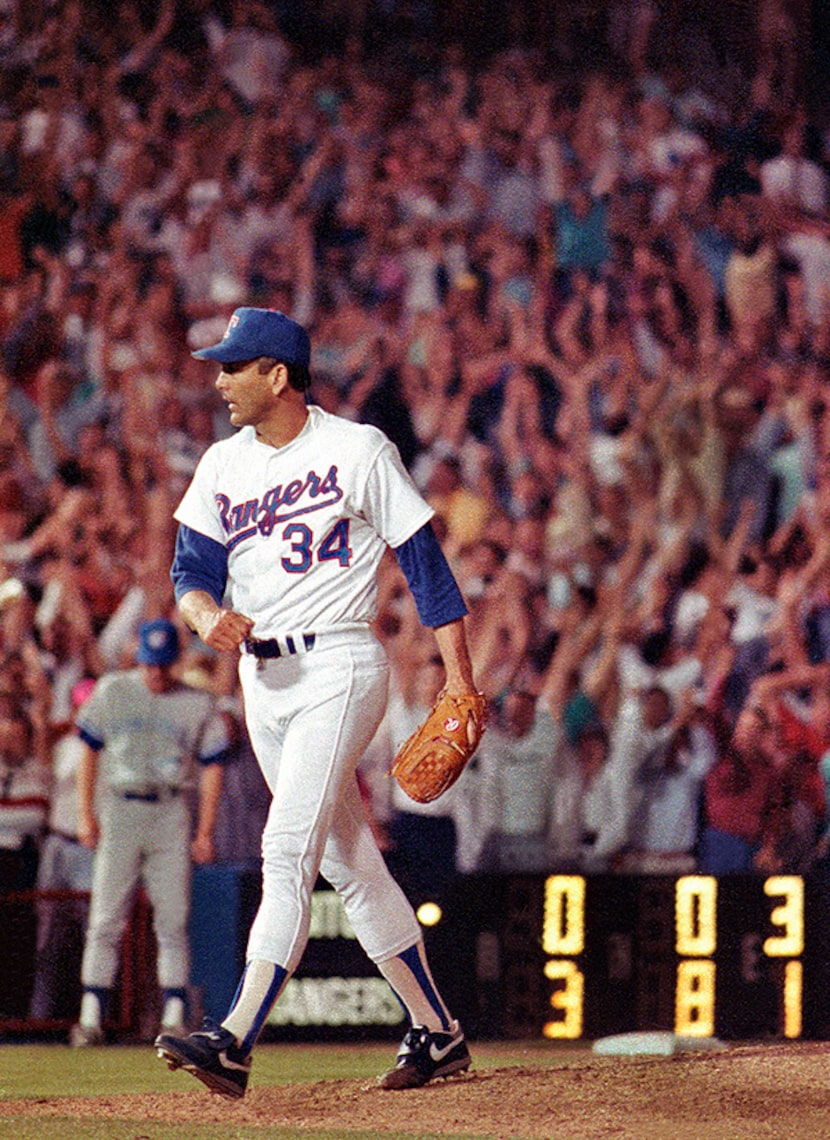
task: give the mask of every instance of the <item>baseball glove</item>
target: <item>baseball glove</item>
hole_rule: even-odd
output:
[[[440,796],[458,779],[477,747],[486,726],[487,714],[487,701],[482,693],[452,695],[442,691],[438,696],[426,720],[398,749],[390,771],[404,792],[412,799],[421,803],[431,802]]]

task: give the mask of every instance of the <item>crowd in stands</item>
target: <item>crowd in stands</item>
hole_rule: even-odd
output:
[[[683,55],[659,57],[665,9],[651,0],[602,6],[586,65],[555,38],[469,58],[460,44],[378,37],[376,22],[413,9],[437,20],[434,5],[359,4],[362,26],[314,53],[285,34],[281,6],[253,0],[161,0],[160,5],[0,2],[0,887],[32,884],[37,844],[48,823],[52,752],[71,723],[76,684],[131,662],[138,622],[174,612],[169,576],[176,504],[205,448],[230,430],[209,369],[189,353],[217,339],[238,304],[277,307],[309,326],[315,402],[385,429],[436,512],[435,524],[465,596],[476,675],[491,704],[491,725],[476,758],[453,791],[425,812],[396,799],[381,772],[442,683],[431,634],[421,628],[394,557],[384,566],[377,629],[394,665],[389,714],[362,771],[367,802],[384,845],[410,885],[451,865],[461,870],[806,871],[827,854],[830,752],[830,126],[806,100],[797,28],[783,0],[758,3],[750,67],[739,69],[689,9]],[[189,638],[184,677],[210,687],[239,728],[240,764],[248,762],[233,665]],[[224,857],[240,856],[229,826]],[[362,39],[375,7],[375,44]]]

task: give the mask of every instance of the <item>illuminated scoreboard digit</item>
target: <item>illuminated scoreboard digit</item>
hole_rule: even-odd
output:
[[[551,993],[550,1004],[557,1015],[544,1025],[543,1032],[546,1037],[574,1039],[582,1035],[583,1020],[584,978],[573,958],[582,954],[585,943],[585,897],[586,881],[583,877],[574,875],[556,875],[546,879],[542,944],[545,954],[552,956],[544,965],[545,978],[555,983]]]
[[[767,938],[763,945],[764,954],[771,958],[785,959],[783,982],[783,1036],[790,1038],[800,1037],[802,1032],[802,1012],[803,966],[800,959],[804,949],[804,883],[802,878],[797,876],[772,876],[764,881],[764,891],[770,898],[779,898],[783,901],[771,911],[770,920],[781,932]]]
[[[678,879],[675,888],[675,950],[682,960],[678,962],[675,995],[675,1033],[688,1036],[710,1036],[714,1035],[716,966],[712,958],[717,948],[717,881],[714,877],[689,875]]]
[[[715,1030],[716,965],[713,959],[718,947],[717,906],[718,881],[712,876],[689,875],[678,879],[675,888],[676,951],[680,959],[677,970],[675,1033],[690,1036],[712,1036]],[[769,921],[775,931],[762,942],[762,952],[768,959],[785,959],[782,982],[780,1031],[786,1038],[800,1037],[802,1029],[802,988],[803,970],[800,958],[804,949],[804,883],[799,876],[773,876],[763,881],[763,893],[772,900],[782,900],[769,911]]]
[[[705,875],[647,878],[555,874],[545,879],[541,939],[546,996],[542,1034],[549,1039],[572,1039],[625,1029],[666,1028],[686,1037],[707,1037],[723,1031],[720,1026],[738,1036],[772,1032],[790,1039],[802,1036],[805,938],[805,881],[796,875],[714,877]]]

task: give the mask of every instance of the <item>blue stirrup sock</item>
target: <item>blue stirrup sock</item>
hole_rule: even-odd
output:
[[[379,970],[390,986],[413,1024],[425,1027],[432,1032],[449,1031],[453,1023],[450,1013],[439,995],[427,963],[423,939],[402,953],[377,964]]]
[[[270,1011],[277,999],[287,979],[287,971],[279,965],[259,959],[253,959],[246,964],[230,1009],[221,1025],[235,1035],[240,1044],[240,1049],[246,1054],[251,1051],[261,1032]]]

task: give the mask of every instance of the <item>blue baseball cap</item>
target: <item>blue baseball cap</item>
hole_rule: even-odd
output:
[[[308,367],[310,360],[310,341],[306,330],[298,323],[278,310],[247,307],[235,309],[222,339],[218,344],[195,351],[191,354],[198,359],[216,360],[221,363],[233,363],[254,360],[260,357],[271,357],[283,363],[292,363]]]
[[[180,648],[178,632],[174,624],[167,619],[159,619],[143,623],[138,630],[139,642],[135,660],[140,664],[159,666],[167,666],[178,660]]]

